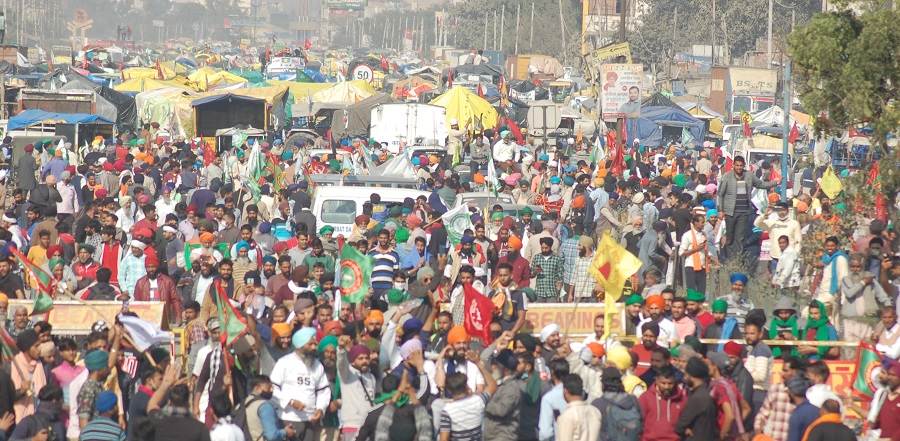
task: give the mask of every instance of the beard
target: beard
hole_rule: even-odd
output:
[[[667,398],[671,397],[674,393],[674,390],[668,389],[658,389],[659,393],[663,398]]]
[[[368,332],[368,335],[372,338],[376,339],[380,339],[381,335],[381,330],[379,329],[375,329],[373,330]]]
[[[300,357],[307,366],[311,367],[317,359],[317,350],[313,349],[313,350],[308,352],[305,350],[301,350],[301,357]]]
[[[263,273],[266,277],[267,279],[272,277],[275,275],[275,271],[274,270],[270,271],[268,270],[264,270]]]

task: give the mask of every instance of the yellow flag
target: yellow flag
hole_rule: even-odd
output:
[[[821,184],[820,185],[823,192],[831,199],[833,199],[839,195],[843,188],[841,180],[838,177],[833,171],[831,167],[829,167],[824,174],[821,180]]]
[[[741,119],[742,123],[746,124],[748,125],[752,123],[754,119],[752,115],[745,111],[745,110],[741,109],[740,112]]]
[[[583,140],[583,136],[582,129],[579,127],[578,129],[577,136],[575,140],[576,144],[581,144]]]
[[[589,272],[603,288],[606,294],[607,303],[617,301],[621,296],[627,280],[640,269],[642,262],[636,257],[612,239],[605,231],[597,249],[596,255],[589,268]]]

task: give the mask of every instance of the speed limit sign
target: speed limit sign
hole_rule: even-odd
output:
[[[372,68],[364,64],[362,64],[355,67],[352,73],[353,79],[358,80],[363,80],[369,83],[372,83],[374,79],[374,76]]]

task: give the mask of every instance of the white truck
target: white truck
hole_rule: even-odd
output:
[[[388,151],[396,156],[404,146],[409,145],[425,146],[434,145],[444,145],[448,132],[446,117],[446,108],[427,104],[411,103],[389,103],[377,105],[371,109],[370,138],[380,143],[388,143]]]

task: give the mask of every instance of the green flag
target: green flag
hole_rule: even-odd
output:
[[[232,345],[235,341],[248,332],[249,328],[246,321],[231,303],[224,289],[217,279],[214,283],[217,294],[217,300],[221,332],[220,341],[227,347]]]
[[[453,246],[459,245],[464,233],[466,229],[472,229],[471,215],[468,209],[468,204],[463,203],[457,207],[444,213],[442,220],[446,230],[449,239]]]
[[[13,248],[12,252],[23,267],[30,277],[30,281],[35,284],[34,287],[39,295],[36,297],[32,315],[44,313],[53,308],[53,301],[50,295],[51,290],[52,276],[29,260],[19,251]]]
[[[370,288],[370,280],[375,262],[374,258],[363,254],[353,247],[345,244],[341,250],[340,275],[340,287],[342,295],[342,301],[349,303],[359,303],[364,299]]]
[[[856,368],[856,375],[851,389],[855,395],[867,398],[871,400],[877,387],[875,385],[875,379],[881,367],[881,358],[878,352],[870,345],[864,342],[860,342],[857,359]]]

